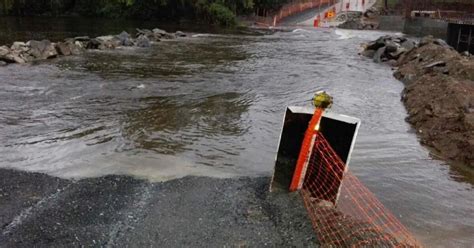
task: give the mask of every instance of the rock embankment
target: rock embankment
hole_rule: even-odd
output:
[[[418,43],[402,37],[383,36],[377,40],[365,45],[362,54],[372,58],[376,62],[385,62],[395,67],[394,76],[405,84],[402,100],[407,108],[409,116],[407,120],[415,127],[422,143],[434,149],[433,153],[437,157],[450,161],[467,165],[474,169],[474,57],[467,53],[460,54],[443,41],[430,36],[422,38]]]
[[[64,56],[77,55],[88,49],[92,50],[96,49],[101,50],[114,49],[120,47],[149,47],[154,42],[158,42],[164,39],[174,39],[180,37],[186,37],[186,34],[180,31],[172,34],[160,29],[156,28],[152,30],[144,29],[138,29],[135,37],[124,31],[117,35],[100,36],[95,38],[91,38],[87,36],[68,38],[63,41],[57,42],[52,42],[48,40],[37,41],[33,40],[25,42],[15,42],[10,46],[0,46],[0,66],[15,63],[22,64],[35,61],[55,58],[59,56]]]

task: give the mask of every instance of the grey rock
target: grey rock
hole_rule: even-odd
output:
[[[426,36],[421,39],[419,45],[420,47],[434,42],[434,39],[432,35],[428,35],[430,36]]]
[[[381,63],[383,58],[382,56],[385,54],[386,48],[384,47],[382,47],[378,49],[375,53],[373,59],[373,61],[377,63]]]
[[[166,31],[158,28],[156,28],[151,31],[156,35],[164,36],[168,33]]]
[[[85,49],[91,49],[96,50],[94,49],[99,49],[99,47],[101,44],[102,43],[98,40],[96,39],[92,39],[88,41],[85,47],[87,48]]]
[[[355,20],[349,20],[339,25],[338,24],[338,28],[347,29],[356,29],[360,30],[364,29],[364,24],[360,21],[362,20],[359,19]]]
[[[392,53],[397,51],[399,47],[395,42],[391,41],[387,41],[385,44],[387,54],[388,53]]]
[[[406,52],[406,49],[402,48],[399,48],[394,52],[389,53],[389,56],[393,59],[398,59],[402,54]]]
[[[123,32],[116,36],[116,38],[120,41],[120,45],[123,46],[133,46],[133,42],[131,36],[131,35],[124,31]]]
[[[23,64],[27,62],[23,57],[21,54],[12,52],[13,53],[8,54],[5,56],[4,57],[4,61],[8,63],[16,63]]]
[[[138,37],[136,41],[136,45],[139,47],[150,47],[151,45],[150,41],[148,37],[144,35],[142,35]]]
[[[59,55],[62,55],[67,56],[72,55],[72,52],[70,46],[65,42],[58,42],[56,45],[56,49]]]
[[[465,51],[461,53],[461,55],[466,57],[470,57],[472,55],[468,52],[470,51]]]
[[[69,56],[70,55],[77,55],[81,53],[82,51],[82,47],[78,46],[73,40],[68,40],[64,42],[58,42],[55,47],[59,55]]]
[[[446,48],[450,48],[450,46],[446,43],[447,42],[441,39],[435,39],[433,43],[441,46]]]
[[[30,48],[29,54],[35,58],[36,59],[47,59],[52,58],[57,56],[58,54],[54,45],[54,44],[47,40],[38,41],[32,40],[33,41],[28,41],[27,44]]]
[[[114,49],[122,44],[121,43],[119,39],[114,36],[110,35],[106,36],[100,36],[95,38],[100,44],[99,43],[98,49],[102,50],[113,49]]]
[[[390,66],[395,67],[393,66],[397,66],[398,63],[397,60],[392,59],[387,62]]]
[[[11,51],[12,50],[20,52],[25,52],[29,50],[29,48],[27,44],[23,42],[14,42],[11,47]]]
[[[92,39],[88,36],[78,36],[80,37],[75,37],[74,39],[75,41],[86,42],[90,41]]]
[[[0,67],[3,66],[5,66],[9,64],[4,61],[1,61],[0,59]]]
[[[175,39],[176,38],[176,34],[166,33],[165,35],[160,38],[167,39]]]
[[[187,36],[184,32],[180,31],[178,31],[175,33],[176,37],[187,37]]]
[[[115,36],[109,35],[105,36],[101,36],[94,38],[101,42],[109,42],[115,39]]]
[[[81,49],[85,49],[87,45],[80,41],[74,41],[74,43],[73,43],[77,48]]]
[[[393,75],[396,79],[400,80],[403,78],[403,74],[399,71],[401,70],[396,70]]]
[[[365,50],[360,54],[366,57],[373,58],[376,52],[375,50]]]
[[[154,36],[154,34],[151,30],[145,29],[141,29],[137,28],[137,30],[136,28],[137,32],[136,36],[137,38],[143,35],[148,37],[153,36]]]
[[[0,46],[0,57],[4,56],[10,53],[10,48],[6,46]]]
[[[388,39],[391,37],[383,36],[374,41],[369,43],[367,47],[367,49],[371,50],[375,50],[376,51],[382,47],[384,47],[387,39]]]
[[[83,49],[82,42],[80,46],[76,44],[78,42],[67,42],[67,44],[69,47],[71,51],[71,54],[74,55],[78,55],[82,53]]]
[[[416,47],[416,43],[415,42],[410,40],[406,40],[401,43],[401,47],[402,47],[408,51],[408,52],[412,50]]]
[[[131,36],[128,32],[124,31],[123,31],[119,34],[115,36],[122,41],[123,40],[132,38],[131,37]]]

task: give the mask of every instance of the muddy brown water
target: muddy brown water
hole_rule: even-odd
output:
[[[284,110],[287,105],[308,105],[313,92],[324,88],[336,98],[333,111],[359,117],[362,123],[350,168],[425,245],[432,247],[471,247],[474,242],[474,206],[473,175],[431,158],[428,150],[419,144],[415,132],[404,120],[407,115],[399,97],[404,86],[392,77],[390,67],[375,64],[357,55],[359,43],[380,37],[381,32],[300,29],[263,36],[224,34],[195,27],[183,28],[194,33],[193,37],[159,43],[148,49],[121,49],[113,51],[89,52],[81,56],[62,58],[30,65],[11,65],[0,69],[0,167],[39,172],[64,178],[83,178],[114,174],[131,175],[156,181],[162,181],[190,175],[221,177],[254,176],[267,176],[271,174]],[[18,40],[50,38],[54,40],[76,35],[100,35],[143,27],[161,26],[173,30],[178,27],[153,23],[93,20],[65,19],[28,19],[0,18],[0,40],[2,44]]]

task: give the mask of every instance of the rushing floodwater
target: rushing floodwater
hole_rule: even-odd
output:
[[[358,117],[363,121],[350,167],[423,243],[431,247],[471,247],[474,242],[474,195],[472,178],[430,157],[428,151],[420,145],[414,132],[404,120],[406,112],[400,100],[403,85],[392,77],[390,68],[357,56],[358,45],[362,42],[376,38],[383,33],[373,32],[330,30],[296,30],[267,36],[219,35],[196,35],[191,38],[162,42],[148,49],[121,49],[113,51],[89,52],[80,56],[63,58],[32,65],[14,65],[0,68],[0,167],[42,172],[65,178],[94,177],[109,174],[127,174],[158,181],[193,175],[221,177],[238,176],[269,176],[272,170],[283,113],[286,105],[308,105],[313,92],[323,88],[335,97],[334,111]],[[36,26],[30,22],[17,21],[14,25],[0,25],[1,43],[30,36],[37,38],[73,36],[81,32],[96,35],[123,29],[131,30],[132,24],[98,25],[62,25]]]

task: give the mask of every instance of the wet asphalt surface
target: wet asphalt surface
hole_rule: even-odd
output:
[[[257,178],[216,179],[204,177],[187,177],[162,183],[152,183],[126,176],[112,176],[74,181],[60,179],[41,174],[0,169],[0,247],[265,247],[316,247],[317,242],[302,202],[298,194],[268,193],[269,177]]]

